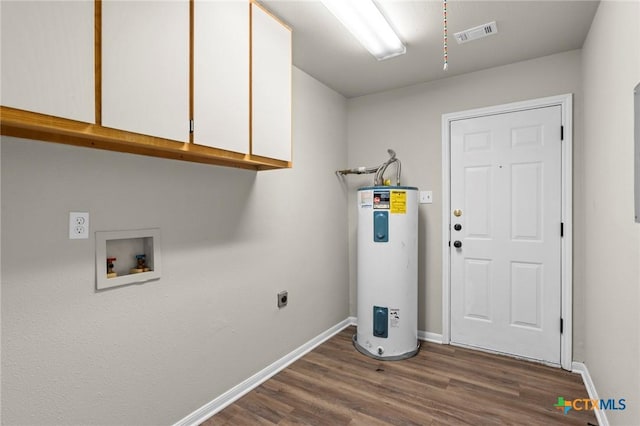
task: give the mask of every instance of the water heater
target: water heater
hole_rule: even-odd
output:
[[[395,360],[408,358],[416,354],[419,349],[417,334],[417,298],[418,188],[402,186],[371,186],[358,189],[357,264],[357,333],[354,337],[354,345],[363,354],[382,360]]]

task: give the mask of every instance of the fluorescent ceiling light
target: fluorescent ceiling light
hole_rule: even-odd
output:
[[[387,59],[405,53],[406,49],[401,41],[372,0],[321,0],[328,10],[332,12],[342,23],[359,41],[369,52],[379,60]]]

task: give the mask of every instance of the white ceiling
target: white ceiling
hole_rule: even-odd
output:
[[[443,30],[442,1],[376,0],[378,6],[392,24],[407,47],[407,54],[383,61],[378,61],[366,51],[330,12],[318,0],[260,0],[263,4],[293,29],[293,61],[295,65],[345,96],[352,97],[452,76],[570,50],[582,47],[598,5],[596,0],[508,1],[448,0],[449,70],[443,72]],[[453,33],[496,20],[499,34],[459,45],[455,42]]]

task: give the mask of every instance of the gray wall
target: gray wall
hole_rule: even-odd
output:
[[[169,424],[175,422],[348,316],[348,288],[346,194],[332,172],[346,165],[346,100],[298,69],[294,69],[294,168],[289,170],[254,172],[2,137],[2,424]],[[68,212],[89,211],[91,231],[161,227],[163,274],[161,281],[95,292],[94,240],[68,240]],[[276,293],[288,289],[290,305],[281,311],[276,308]]]
[[[583,49],[584,111],[584,197],[576,207],[584,215],[585,255],[583,267],[585,313],[584,317],[585,337],[585,361],[601,398],[627,398],[627,409],[623,411],[606,411],[611,424],[631,425],[640,422],[640,225],[634,223],[633,172],[633,89],[640,79],[640,2],[609,2],[601,2]],[[611,29],[616,29],[613,42]]]
[[[387,157],[386,148],[393,148],[402,162],[403,184],[433,191],[433,204],[420,205],[419,228],[419,330],[442,334],[442,214],[441,120],[442,114],[517,101],[569,93],[574,93],[574,153],[580,153],[582,117],[581,51],[563,53],[382,93],[350,99],[348,103],[349,122],[348,127],[348,162],[350,166],[379,164]],[[349,196],[350,311],[355,316],[355,249],[356,215],[354,190],[350,190]],[[582,315],[580,271],[575,270],[574,292],[577,296],[574,305],[578,319]],[[578,320],[574,327],[574,352],[576,359],[581,359],[583,331]],[[363,176],[348,180],[352,189],[371,182],[370,177]],[[574,181],[574,195],[580,198],[581,188],[578,180]],[[579,234],[574,241],[577,249],[582,245]],[[573,164],[576,174],[582,173],[580,164]]]

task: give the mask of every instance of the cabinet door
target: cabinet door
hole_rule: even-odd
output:
[[[249,153],[249,3],[241,1],[195,0],[194,8],[194,143],[244,153]]]
[[[252,6],[252,101],[252,154],[291,162],[291,31],[253,2]]]
[[[185,142],[189,136],[189,37],[190,25],[188,0],[158,1],[131,1],[103,0],[102,5],[102,126]]]
[[[1,79],[1,105],[91,123],[95,123],[94,44],[94,3],[90,1],[68,1],[62,2],[40,1],[10,1],[4,0],[0,2],[1,14],[1,50],[2,54]]]

